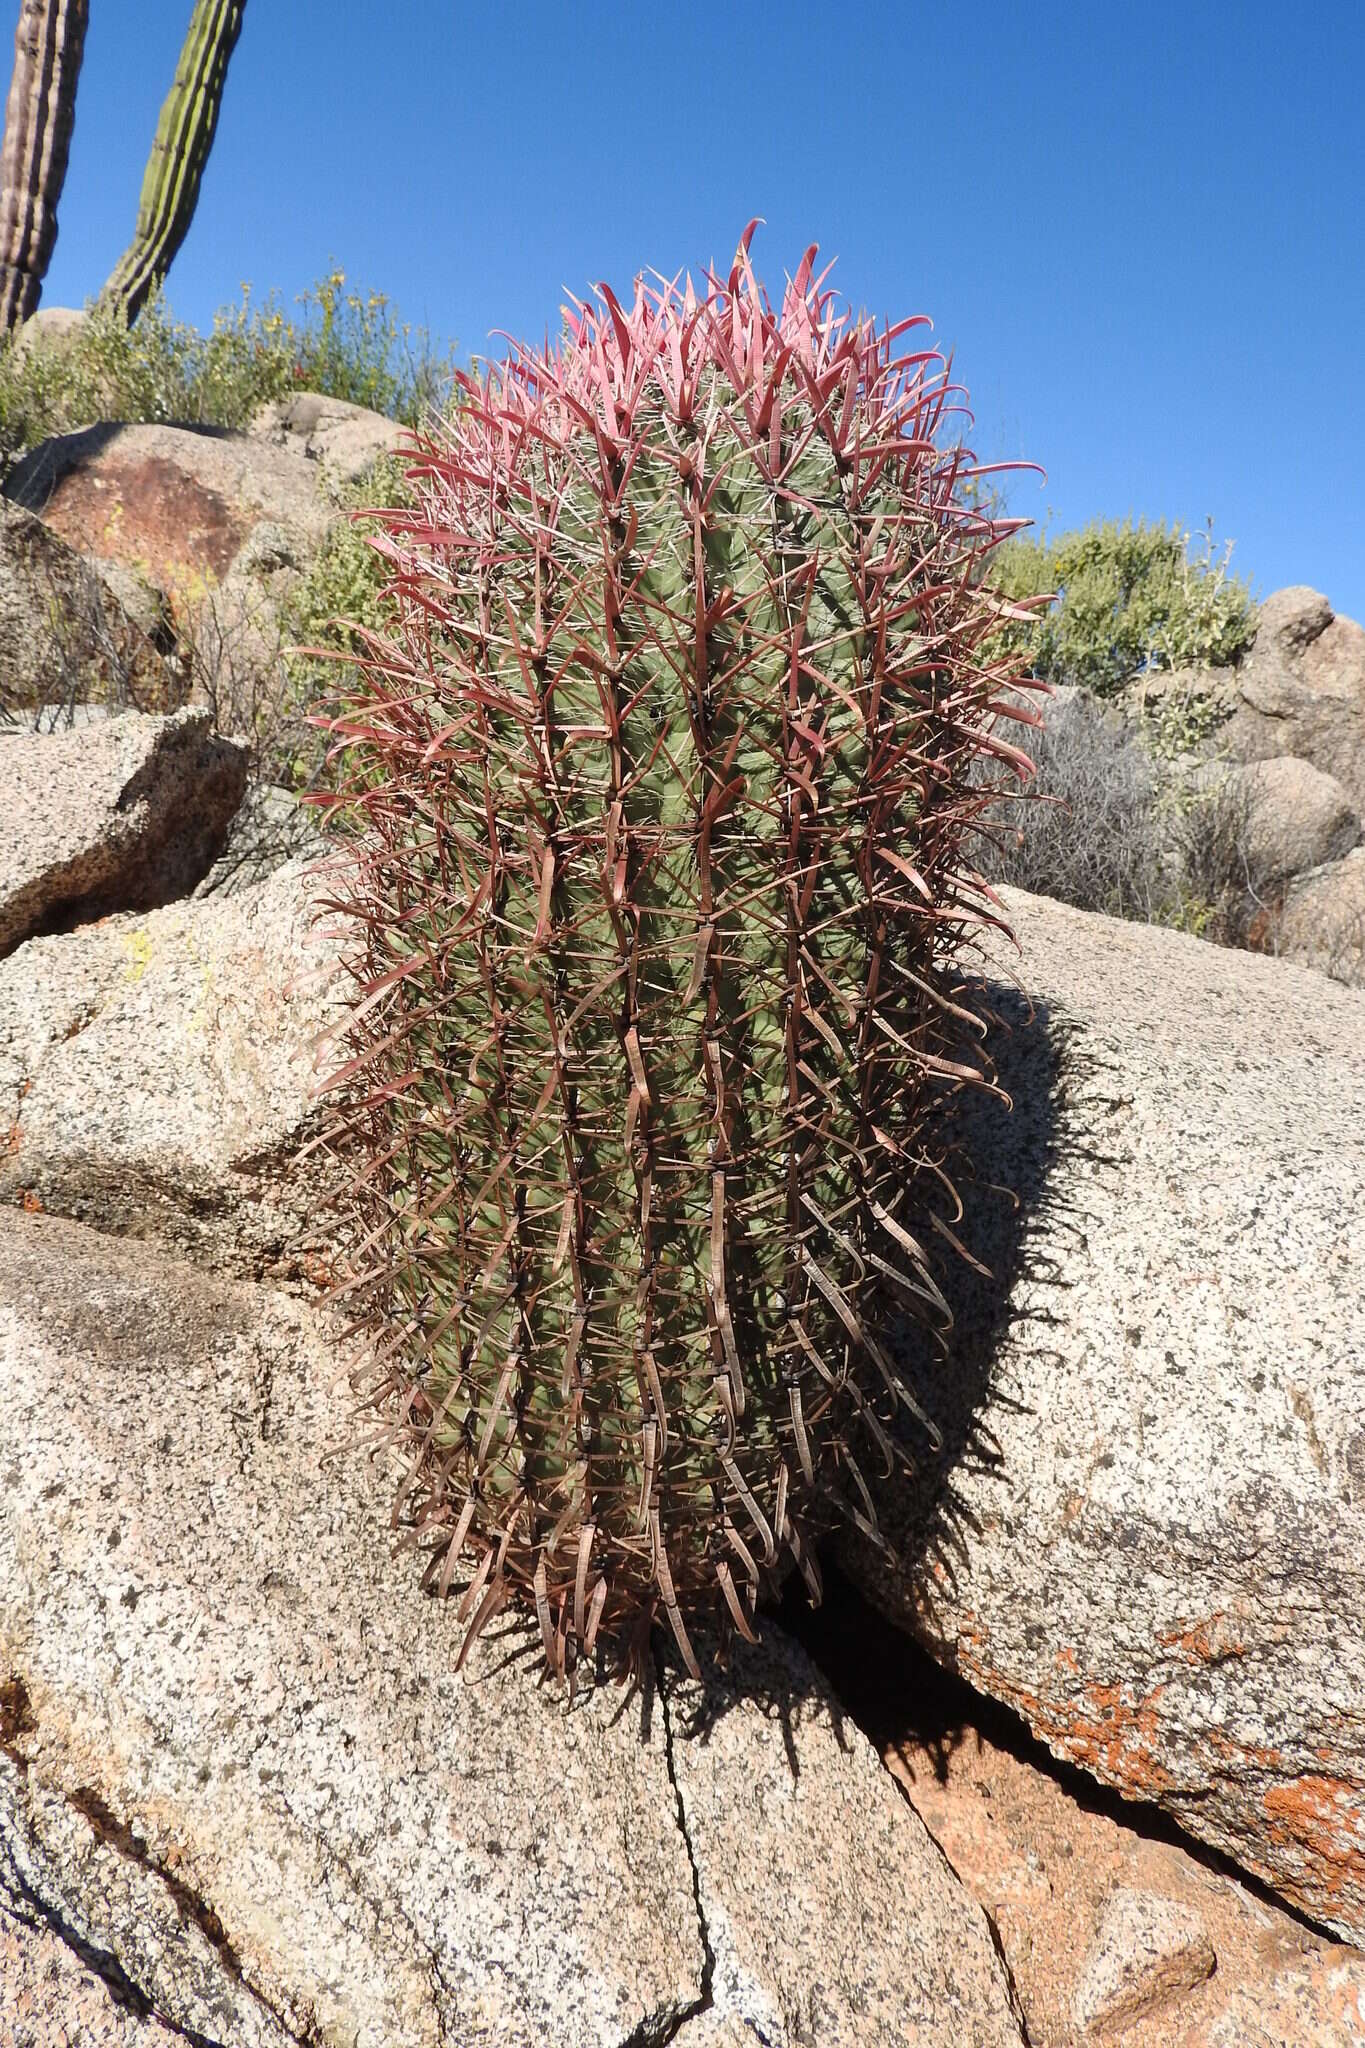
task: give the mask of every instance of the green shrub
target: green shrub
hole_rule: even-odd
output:
[[[45,437],[105,419],[244,427],[262,404],[304,389],[363,405],[413,425],[449,395],[454,352],[436,346],[428,332],[400,323],[384,295],[347,286],[344,272],[336,268],[298,299],[299,318],[286,314],[275,294],[256,304],[244,284],[240,302],[219,311],[208,334],[176,319],[159,294],[153,297],[131,329],[110,309],[92,304],[83,327],[55,345],[31,348],[16,336],[0,343],[0,470]]]
[[[1050,682],[1078,686],[1102,698],[1118,698],[1145,669],[1227,664],[1236,660],[1255,635],[1256,610],[1245,582],[1229,573],[1230,542],[1216,555],[1210,528],[1192,548],[1189,535],[1177,525],[1099,521],[1058,537],[1008,541],[995,556],[990,579],[1007,597],[1022,597],[1041,588],[1057,591],[1056,601],[1034,626],[1011,627],[1009,637],[1019,646],[1031,645],[1035,673]]]
[[[350,516],[338,520],[287,600],[282,621],[286,644],[283,653],[283,675],[288,714],[271,754],[269,778],[299,790],[316,788],[326,778],[327,739],[315,720],[332,716],[354,695],[354,675],[347,657],[360,651],[357,628],[382,633],[391,618],[383,595],[390,566],[368,539],[370,528],[363,515],[368,508],[412,505],[401,458],[384,458],[361,481],[339,493],[341,506]]]

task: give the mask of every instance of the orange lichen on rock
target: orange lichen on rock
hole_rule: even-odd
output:
[[[1221,1610],[1183,1629],[1159,1633],[1156,1640],[1164,1648],[1180,1651],[1194,1663],[1215,1663],[1245,1654],[1245,1642],[1235,1635],[1228,1615]]]
[[[1079,1765],[1132,1797],[1154,1799],[1175,1787],[1176,1780],[1159,1760],[1163,1745],[1158,1704],[1165,1687],[1158,1686],[1134,1702],[1120,1685],[1080,1681],[1076,1689],[1058,1697],[1045,1696],[1016,1684],[981,1661],[966,1643],[959,1643],[959,1667],[973,1684],[1014,1706],[1055,1753]],[[1078,1668],[1075,1650],[1059,1653],[1057,1662]]]
[[[1262,1799],[1273,1842],[1296,1844],[1310,1861],[1314,1884],[1305,1896],[1312,1910],[1320,1911],[1323,1900],[1336,1902],[1349,1890],[1365,1893],[1365,1786],[1337,1778],[1307,1774],[1268,1788]]]

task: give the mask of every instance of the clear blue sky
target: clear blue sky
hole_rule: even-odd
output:
[[[1067,526],[1101,513],[1214,521],[1260,595],[1284,582],[1314,583],[1343,611],[1365,618],[1365,0],[1220,0],[971,0],[967,6],[686,0],[665,6],[445,0],[249,0],[197,217],[168,283],[175,312],[202,322],[246,280],[293,297],[337,259],[354,280],[388,291],[402,314],[483,353],[495,328],[537,337],[556,325],[562,287],[727,259],[747,218],[765,216],[755,255],[774,283],[818,239],[845,294],[879,313],[930,312],[972,393],[981,456],[1034,458],[1049,476],[1015,486],[1014,509]],[[45,303],[79,304],[99,287],[129,235],[146,151],[189,14],[190,0],[94,0],[71,163]]]

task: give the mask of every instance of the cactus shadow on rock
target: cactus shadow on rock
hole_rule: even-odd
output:
[[[956,1230],[971,1259],[945,1254],[938,1277],[953,1316],[946,1357],[900,1347],[897,1361],[911,1392],[941,1433],[942,1447],[936,1453],[922,1440],[910,1443],[913,1466],[876,1489],[877,1506],[893,1556],[887,1563],[909,1605],[933,1634],[936,1584],[951,1585],[981,1528],[957,1481],[966,1472],[994,1474],[1003,1495],[1021,1476],[1007,1472],[988,1417],[1017,1403],[1000,1357],[1011,1326],[1037,1317],[1021,1300],[1030,1279],[1058,1282],[1058,1245],[1070,1234],[1083,1235],[1085,1219],[1069,1211],[1053,1182],[1060,1108],[1074,1055],[1066,1017],[1018,987],[983,977],[979,1007],[992,1021],[986,1046],[999,1092],[967,1089],[955,1108],[956,1183],[964,1211]]]
[[[963,1215],[956,1231],[979,1269],[946,1249],[937,1276],[955,1318],[944,1357],[917,1343],[896,1343],[897,1364],[912,1395],[941,1432],[942,1446],[935,1452],[924,1433],[902,1424],[898,1432],[912,1458],[911,1468],[873,1489],[891,1552],[882,1565],[897,1586],[897,1607],[910,1606],[933,1635],[936,1584],[951,1583],[980,1528],[957,1482],[964,1471],[993,1473],[1005,1492],[1020,1476],[1007,1471],[987,1418],[1016,1399],[997,1361],[1010,1324],[1030,1312],[1017,1306],[1017,1290],[1033,1276],[1056,1284],[1058,1241],[1084,1231],[1084,1218],[1064,1210],[1053,1180],[1058,1141],[1058,1110],[1075,1057],[1066,1017],[1012,985],[982,978],[979,1008],[992,1022],[986,1044],[999,1094],[968,1088],[958,1097],[952,1121]],[[828,1712],[839,1746],[848,1748],[847,1725],[862,1726],[877,1686],[860,1667],[876,1645],[860,1640],[859,1619],[879,1638],[886,1626],[840,1569],[836,1535],[821,1553],[826,1601],[815,1610],[795,1573],[787,1580],[779,1608],[765,1612],[758,1647],[734,1639],[720,1658],[707,1658],[703,1683],[685,1686],[677,1733],[705,1743],[726,1712],[747,1703],[780,1729],[794,1780],[799,1774],[795,1736],[804,1711]],[[921,1700],[897,1698],[898,1721],[927,1721],[921,1732],[949,1750],[965,1737],[966,1724],[947,1726],[939,1697],[926,1692]],[[656,1672],[670,1673],[675,1661],[664,1631],[656,1630]],[[641,1729],[647,1732],[651,1707],[649,1683],[640,1694]],[[872,1553],[863,1536],[848,1539]],[[836,1611],[851,1600],[853,1614]]]

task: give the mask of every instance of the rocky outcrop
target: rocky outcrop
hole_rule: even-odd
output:
[[[187,701],[208,706],[223,729],[248,732],[277,775],[294,773],[299,742],[284,735],[302,719],[285,666],[286,647],[297,637],[290,605],[326,539],[346,513],[344,490],[400,441],[402,431],[392,420],[312,394],[302,394],[261,414],[252,432],[108,422],[46,440],[15,466],[3,485],[7,521],[27,521],[25,547],[35,560],[54,553],[111,607],[124,637],[140,648],[144,634],[174,655],[166,691],[154,697],[122,659],[113,684],[85,662],[57,664],[40,633],[33,653],[14,657],[23,704],[54,696],[74,702],[98,695],[105,701],[163,710]],[[22,552],[6,538],[0,529],[0,627],[8,613],[28,635],[49,573],[8,573],[6,556]],[[0,711],[6,702],[6,652],[0,652]],[[60,638],[91,640],[68,622]],[[73,608],[63,595],[56,615],[66,621]]]
[[[251,433],[276,446],[286,447],[324,465],[331,478],[344,483],[355,483],[381,459],[399,453],[407,433],[400,423],[369,409],[315,393],[304,393],[263,406],[251,422]]]
[[[116,910],[157,906],[191,890],[220,853],[247,783],[246,745],[214,734],[207,711],[186,710],[166,720],[132,712],[70,732],[16,735],[0,740],[0,797],[9,821],[0,849],[0,957],[33,933],[65,929]]]
[[[301,1305],[61,1222],[14,1215],[0,1225],[0,1695],[0,1903],[17,1922],[59,1942],[69,1977],[51,1995],[91,1997],[97,1976],[143,2016],[201,2043],[407,2048],[484,2038],[527,2048],[676,2041],[686,2048],[896,2042],[910,2048],[1021,2048],[1018,2012],[984,1917],[799,1650],[777,1636],[724,1686],[684,1687],[666,1668],[634,1699],[585,1680],[573,1701],[534,1683],[538,1647],[522,1623],[505,1625],[457,1674],[455,1617],[420,1591],[414,1558],[391,1553],[388,1480],[351,1449],[329,1349]]]
[[[37,355],[56,359],[67,354],[89,330],[90,320],[87,311],[74,308],[41,306],[13,332],[12,343],[15,361],[21,363]]]
[[[316,1120],[314,1041],[334,1018],[331,947],[315,922],[307,864],[296,862],[242,892],[171,904],[146,916],[121,915],[67,936],[33,939],[0,965],[0,1133],[0,1200],[74,1217],[122,1235],[156,1238],[229,1270],[322,1278],[329,1224],[323,1163],[297,1161]]]
[[[317,548],[336,514],[319,485],[319,471],[291,450],[275,448],[263,439],[216,429],[106,423],[45,441],[15,466],[3,485],[6,498],[35,515],[80,554],[125,563],[166,593],[182,615],[206,592],[222,586],[263,524],[303,555]]]
[[[997,1278],[955,1272],[959,1328],[948,1368],[909,1363],[918,1397],[945,1432],[944,1460],[881,1496],[882,1517],[910,1568],[896,1570],[859,1540],[845,1558],[870,1599],[915,1628],[973,1684],[1016,1709],[1053,1750],[1134,1798],[1152,1801],[1323,1924],[1359,1941],[1365,1925],[1365,999],[1308,971],[1007,892],[1033,1009],[1001,983],[998,1059],[1014,1115],[987,1099],[967,1107],[967,1137],[981,1181],[958,1232]]]
[[[1365,629],[1351,619],[1334,615],[1326,597],[1308,588],[1295,586],[1272,593],[1262,607],[1255,640],[1237,675],[1236,709],[1221,735],[1232,753],[1245,761],[1291,754],[1338,778],[1360,814],[1365,812]]]
[[[38,706],[93,699],[165,709],[175,698],[177,680],[163,658],[163,643],[148,629],[149,619],[128,608],[119,592],[57,534],[32,514],[0,498],[0,720],[19,718],[30,725]]]
[[[870,1609],[827,1560],[827,1602],[812,1614],[790,1598],[783,1611],[820,1668],[825,1671],[961,1878],[990,1915],[1018,1992],[1032,2048],[1088,2048],[1103,2042],[1146,2048],[1346,2048],[1353,2016],[1365,2026],[1365,1955],[1325,1937],[1213,1856],[1201,1854],[1146,1809],[1134,1809],[1073,1770],[1060,1769],[1011,1713],[984,1700],[929,1659],[919,1645]]]
[[[1248,818],[1247,855],[1251,873],[1261,885],[1277,883],[1325,864],[1341,861],[1361,838],[1361,818],[1355,805],[1336,777],[1297,758],[1282,755],[1232,772],[1245,792]]]
[[[1352,986],[1365,988],[1365,849],[1357,849],[1345,858],[1300,875],[1286,893],[1273,928],[1274,944],[1281,955],[1319,969]]]

